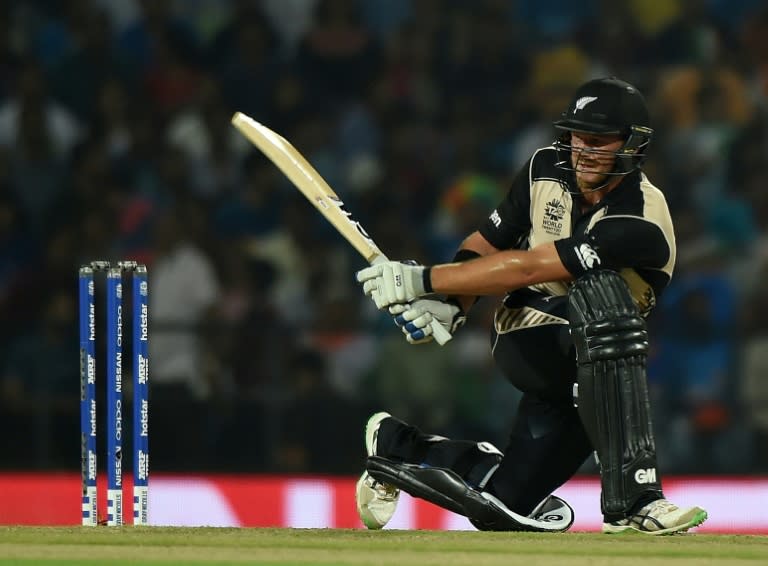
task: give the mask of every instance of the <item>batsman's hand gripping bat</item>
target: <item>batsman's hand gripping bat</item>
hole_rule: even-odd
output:
[[[243,135],[271,160],[355,249],[372,265],[389,261],[358,221],[354,220],[337,195],[320,175],[292,144],[275,132],[241,112],[236,112],[233,116],[231,122]],[[437,320],[433,320],[431,326],[435,340],[442,345],[449,341],[452,336]]]

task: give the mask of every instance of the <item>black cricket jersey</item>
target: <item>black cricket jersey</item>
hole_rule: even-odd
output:
[[[530,249],[548,242],[554,242],[563,264],[576,279],[591,269],[606,268],[619,272],[627,282],[642,315],[646,315],[656,304],[656,300],[671,279],[676,255],[675,240],[672,221],[664,195],[639,170],[629,174],[596,205],[582,211],[582,197],[566,190],[566,186],[577,192],[574,174],[556,167],[557,153],[553,147],[538,149],[516,177],[507,195],[478,230],[496,249]],[[549,282],[531,287],[548,295],[565,295],[568,291],[569,282]]]

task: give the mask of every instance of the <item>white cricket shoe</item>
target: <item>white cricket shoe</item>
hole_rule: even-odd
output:
[[[386,525],[393,515],[397,506],[400,490],[394,486],[376,481],[366,470],[361,476],[356,485],[356,498],[357,510],[361,520],[368,529],[381,529]],[[388,412],[378,412],[369,418],[365,431],[365,441],[366,451],[368,456],[376,455],[379,428],[382,421],[391,416]]]
[[[707,518],[707,512],[701,507],[680,508],[665,499],[658,499],[642,507],[638,513],[622,520],[609,523],[603,523],[603,532],[610,534],[629,532],[638,532],[653,535],[665,535],[684,532],[703,523]]]

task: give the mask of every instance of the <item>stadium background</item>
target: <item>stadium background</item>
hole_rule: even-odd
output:
[[[553,140],[551,125],[578,84],[596,75],[615,74],[639,86],[650,101],[656,132],[646,172],[666,194],[676,223],[679,253],[675,278],[651,319],[653,341],[650,374],[662,471],[717,478],[764,476],[768,468],[768,302],[763,286],[768,268],[766,164],[768,157],[768,8],[759,0],[515,0],[145,0],[24,0],[0,4],[0,467],[11,473],[0,492],[7,496],[21,473],[71,473],[79,469],[76,267],[92,259],[134,258],[149,264],[151,294],[151,468],[156,473],[240,473],[279,476],[351,476],[361,470],[363,425],[370,411],[384,408],[431,431],[502,443],[518,397],[492,367],[488,350],[488,318],[495,301],[484,299],[450,347],[409,347],[388,318],[378,314],[352,281],[363,262],[283,178],[228,125],[233,110],[244,111],[281,133],[302,151],[343,198],[390,257],[433,262],[449,259],[461,238],[492,209],[531,150]]]

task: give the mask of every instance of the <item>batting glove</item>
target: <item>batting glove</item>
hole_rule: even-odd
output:
[[[466,322],[466,315],[457,303],[440,300],[420,299],[410,304],[393,304],[388,309],[389,313],[393,315],[394,321],[401,329],[410,344],[421,344],[431,342],[433,338],[433,329],[431,324],[434,319],[452,335]]]
[[[429,272],[425,266],[408,264],[396,261],[388,261],[365,268],[357,273],[357,281],[363,284],[363,292],[372,298],[378,309],[383,309],[394,304],[411,302],[432,291],[429,281]]]

